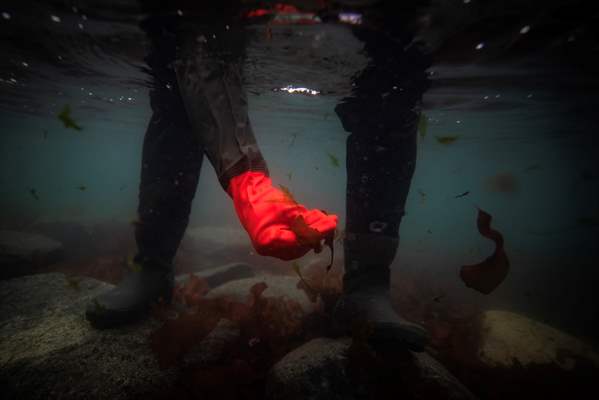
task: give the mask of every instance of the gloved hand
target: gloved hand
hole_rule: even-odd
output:
[[[227,192],[233,199],[237,215],[248,234],[256,251],[261,255],[276,257],[285,260],[292,260],[302,256],[312,249],[319,253],[322,239],[333,234],[337,224],[338,219],[336,215],[328,215],[319,210],[309,210],[299,204],[286,191],[272,187],[272,180],[262,172],[248,171],[231,179]]]

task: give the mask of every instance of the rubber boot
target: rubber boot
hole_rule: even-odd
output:
[[[116,287],[95,297],[88,305],[86,311],[86,318],[95,328],[102,329],[115,328],[138,320],[144,317],[150,309],[152,305],[162,301],[167,304],[171,302],[174,284],[174,274],[171,266],[167,264],[145,260],[136,257],[133,268]]]
[[[336,304],[333,313],[333,320],[338,328],[348,334],[355,335],[358,330],[367,337],[368,342],[372,345],[374,349],[383,350],[394,348],[404,348],[417,352],[422,352],[429,341],[429,335],[424,328],[403,318],[392,306],[389,290],[390,276],[389,266],[394,258],[398,244],[398,239],[383,236],[367,235],[348,235],[344,242],[345,264],[344,287],[342,295]]]

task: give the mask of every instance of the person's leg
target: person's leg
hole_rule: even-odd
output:
[[[267,165],[257,144],[248,115],[248,105],[241,75],[243,56],[243,43],[247,34],[238,26],[221,26],[211,28],[204,28],[195,34],[183,35],[176,64],[177,77],[183,101],[192,126],[203,145],[205,153],[213,167],[222,187],[232,199],[238,217],[258,254],[288,260],[299,258],[312,249],[321,249],[320,237],[332,237],[337,221],[336,215],[328,215],[319,210],[310,210],[291,199],[281,189],[273,187],[272,182],[268,175]]]
[[[193,134],[180,97],[174,71],[168,68],[167,57],[159,51],[164,47],[155,47],[146,60],[152,69],[153,87],[150,93],[151,106],[153,113],[144,138],[139,196],[138,219],[135,223],[135,234],[138,250],[134,260],[135,266],[115,288],[93,299],[86,312],[87,319],[97,328],[108,328],[132,321],[144,315],[150,305],[161,298],[168,302],[172,296],[173,284],[173,273],[172,262],[187,225],[193,198],[196,191],[203,156],[203,152],[197,137]]]
[[[401,58],[401,49],[391,49],[399,59],[396,63],[389,63],[385,60],[378,65],[374,63],[357,77],[355,97],[346,100],[335,109],[345,129],[351,133],[347,140],[346,233],[344,243],[345,269],[343,294],[335,309],[335,319],[346,327],[356,323],[367,324],[373,328],[371,338],[374,344],[380,345],[384,348],[395,343],[416,351],[422,351],[428,340],[428,335],[423,328],[402,318],[392,307],[389,292],[391,271],[390,267],[395,257],[399,242],[399,229],[416,161],[417,132],[422,94],[427,86],[422,62],[412,59],[419,54],[405,53]]]
[[[180,34],[178,41],[178,52],[175,68],[183,102],[193,130],[203,145],[204,151],[214,169],[223,189],[227,191],[231,178],[247,171],[256,171],[268,174],[267,165],[257,144],[249,118],[247,98],[242,82],[242,66],[244,55],[244,43],[246,39],[241,27],[221,25],[201,28]]]

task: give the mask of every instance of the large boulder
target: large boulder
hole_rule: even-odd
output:
[[[599,368],[599,356],[590,345],[572,336],[550,326],[515,313],[506,311],[493,310],[485,312],[482,317],[481,338],[478,353],[482,362],[490,367],[505,367],[543,365],[552,365],[567,370],[573,369],[579,361],[589,362]]]
[[[149,319],[122,329],[100,331],[92,329],[84,317],[85,304],[94,296],[112,286],[92,279],[68,278],[59,273],[27,276],[0,282],[0,385],[3,389],[2,397],[6,399],[40,399],[57,398],[80,399],[128,399],[159,394],[173,384],[174,371],[160,371],[148,344],[148,336],[157,323]]]
[[[268,377],[266,391],[268,400],[323,400],[336,399],[349,400],[365,398],[405,398],[474,400],[475,396],[439,363],[426,353],[418,353],[404,352],[375,366],[363,364],[353,365],[354,369],[360,369],[361,379],[355,380],[351,365],[352,340],[348,338],[333,339],[329,338],[316,338],[289,353],[273,366]],[[375,394],[374,391],[381,390],[382,385],[393,391]]]
[[[38,268],[60,260],[63,254],[63,246],[60,242],[38,234],[27,233],[4,230],[0,232],[0,279],[7,279],[13,277],[27,274]]]

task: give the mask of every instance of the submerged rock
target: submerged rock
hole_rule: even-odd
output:
[[[17,276],[26,275],[38,268],[55,262],[60,260],[63,254],[63,245],[59,242],[38,234],[27,233],[4,230],[0,232],[0,279],[6,279]]]
[[[214,287],[222,285],[230,281],[253,277],[255,274],[254,269],[251,265],[244,263],[230,263],[218,267],[210,268],[197,272],[192,273],[194,276],[205,279],[210,287]],[[177,284],[178,283],[184,284],[189,278],[189,274],[184,274],[176,277]]]
[[[591,363],[599,368],[599,356],[590,345],[572,336],[550,326],[512,312],[494,310],[485,312],[482,317],[481,338],[478,353],[482,362],[490,367],[506,367],[540,365],[554,365],[566,370],[573,369],[580,360]]]
[[[331,339],[327,338],[316,338],[286,355],[271,370],[268,377],[266,391],[268,400],[317,400],[340,399],[345,400],[379,398],[405,398],[475,400],[475,396],[439,363],[426,353],[417,353],[405,352],[376,366],[359,364],[352,367],[359,369],[360,381],[352,378],[355,374],[352,370],[351,351],[352,339],[348,338]],[[394,391],[382,393],[374,390],[380,390],[383,385]]]
[[[38,399],[57,398],[80,399],[128,399],[152,396],[162,392],[172,385],[175,375],[173,371],[161,371],[148,345],[148,336],[157,323],[149,319],[121,329],[101,331],[92,329],[84,317],[85,304],[94,296],[113,286],[91,279],[67,278],[61,273],[51,273],[28,276],[0,282],[0,385],[3,389],[2,397],[6,399]]]
[[[201,226],[203,227],[192,228],[188,229],[183,244],[184,248],[188,251],[197,251],[203,253],[215,253],[230,248],[237,248],[241,247],[251,249],[251,243],[246,232],[242,229],[236,228],[212,226]]]
[[[236,301],[241,302],[245,302],[252,286],[258,283],[262,282],[266,283],[267,288],[262,295],[263,298],[275,298],[282,297],[298,303],[305,314],[309,314],[313,312],[317,309],[317,303],[312,303],[306,294],[303,290],[296,288],[300,278],[293,276],[269,275],[264,275],[251,278],[237,280],[226,283],[209,291],[205,297],[212,298],[224,296],[229,296]]]

